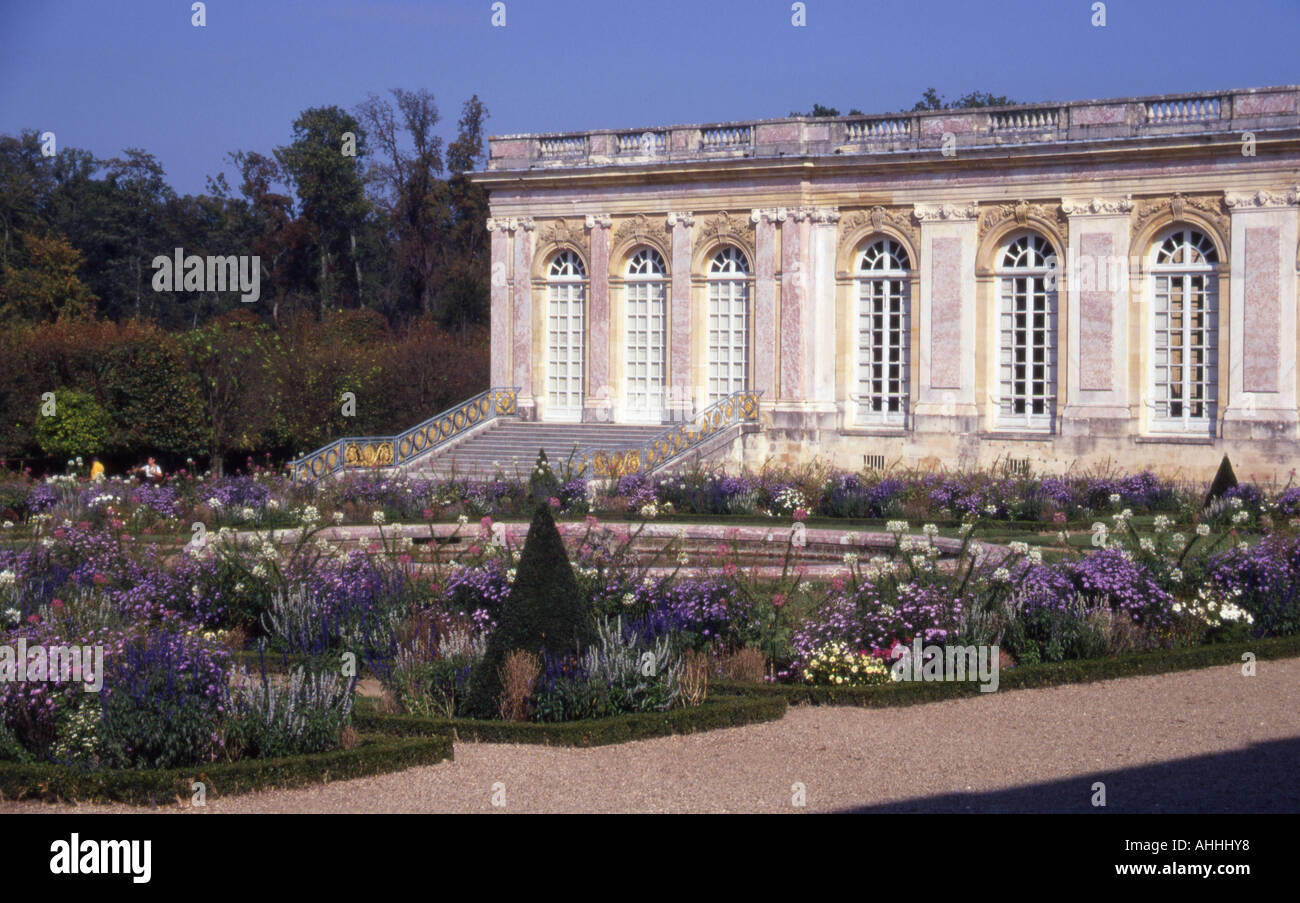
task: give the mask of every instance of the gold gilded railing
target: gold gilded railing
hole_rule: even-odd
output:
[[[597,478],[615,478],[636,473],[649,473],[659,469],[710,441],[734,425],[759,421],[761,391],[745,390],[728,395],[703,410],[690,421],[667,428],[640,447],[617,449],[591,448],[582,450],[571,460],[574,473],[580,474],[590,467],[591,475]]]
[[[291,474],[295,480],[308,481],[349,469],[389,467],[404,464],[417,457],[431,452],[495,417],[515,415],[517,408],[518,387],[490,389],[395,436],[375,437],[347,437],[339,439],[291,462]]]

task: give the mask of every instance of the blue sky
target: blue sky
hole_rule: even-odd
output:
[[[351,109],[368,94],[399,87],[434,91],[450,138],[463,100],[477,92],[490,111],[490,134],[772,117],[820,103],[876,113],[910,107],[928,85],[951,97],[976,89],[1032,102],[1300,83],[1300,0],[1110,0],[1104,29],[1090,25],[1092,0],[806,0],[807,27],[792,27],[790,0],[506,0],[506,27],[492,27],[492,0],[208,0],[206,28],[191,27],[190,0],[0,0],[0,133],[53,130],[61,147],[75,145],[109,157],[132,145],[157,154],[177,191],[200,192],[206,176],[225,169],[224,154],[235,149],[269,150],[288,141],[292,119],[308,106],[335,104]]]

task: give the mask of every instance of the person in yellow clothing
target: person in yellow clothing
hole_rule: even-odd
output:
[[[93,458],[90,473],[90,478],[94,481],[102,481],[105,477],[105,470],[104,465],[100,462],[98,458]]]

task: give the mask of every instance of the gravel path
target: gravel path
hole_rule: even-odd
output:
[[[792,812],[795,783],[805,787],[806,811],[1092,811],[1093,782],[1106,783],[1107,811],[1300,812],[1300,659],[1258,663],[1257,677],[1242,677],[1239,666],[998,694],[899,709],[794,708],[779,722],[586,750],[510,745],[456,743],[455,761],[377,777],[209,801],[206,812]],[[0,812],[141,811],[128,806],[65,806],[4,802]],[[493,785],[504,785],[504,807],[493,807]],[[174,807],[158,811],[205,811]]]

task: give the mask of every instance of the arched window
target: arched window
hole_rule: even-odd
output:
[[[859,422],[867,423],[905,424],[908,404],[909,338],[910,301],[909,294],[910,259],[901,244],[891,239],[881,239],[865,247],[859,255],[856,269],[858,308],[857,410]]]
[[[662,255],[650,248],[642,248],[634,253],[628,263],[626,287],[627,328],[626,333],[626,404],[631,417],[658,420],[662,415],[666,377],[667,269]]]
[[[708,290],[708,399],[710,404],[734,392],[748,389],[748,350],[750,271],[749,263],[742,252],[734,246],[724,246],[711,258],[707,274]]]
[[[1217,287],[1218,252],[1212,240],[1203,231],[1179,225],[1155,243],[1151,266],[1153,340],[1150,395],[1152,431],[1207,432],[1214,430],[1217,391]]]
[[[572,251],[564,250],[553,256],[547,271],[548,319],[547,415],[560,419],[576,418],[581,416],[583,396],[584,341],[585,332],[584,319],[586,283],[586,270],[579,256]]]
[[[996,427],[1049,431],[1052,427],[1056,388],[1057,340],[1057,259],[1052,245],[1040,234],[1027,233],[1011,239],[999,253],[998,377]]]

